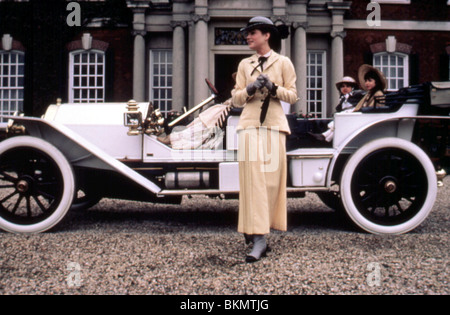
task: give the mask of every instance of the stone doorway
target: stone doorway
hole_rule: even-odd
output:
[[[232,78],[232,74],[237,71],[240,61],[245,58],[249,57],[249,55],[238,54],[215,54],[215,85],[219,93],[218,101],[223,102],[231,97],[231,92],[234,87],[235,83]]]

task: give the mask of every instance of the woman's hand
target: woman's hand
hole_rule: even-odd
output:
[[[255,94],[258,89],[260,89],[265,86],[264,83],[264,81],[259,80],[259,77],[256,81],[250,84],[246,87],[248,95],[251,96]]]
[[[278,87],[271,81],[267,75],[263,74],[262,74],[258,77],[258,81],[259,80],[265,83],[264,84],[263,87],[266,87],[268,91],[269,91],[271,95],[276,95],[276,92]]]
[[[264,83],[263,87],[264,85],[270,92],[273,88],[273,84],[272,82],[266,74],[261,74],[258,78],[257,80],[264,82]]]

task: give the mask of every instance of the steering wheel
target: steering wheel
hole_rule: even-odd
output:
[[[211,91],[217,96],[219,93],[218,91],[210,81],[210,80],[206,78],[206,80],[205,78],[206,83]]]

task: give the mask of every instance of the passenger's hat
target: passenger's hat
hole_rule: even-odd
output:
[[[351,86],[356,89],[357,87],[358,89],[358,84],[355,80],[355,79],[349,76],[345,76],[338,82],[336,84],[337,89],[340,90],[342,84],[344,84],[344,83]]]
[[[381,71],[371,65],[365,64],[360,67],[358,71],[358,75],[361,87],[366,90],[365,83],[365,77],[367,73],[371,72],[375,75],[374,76],[378,77],[378,81],[379,81],[381,85],[380,89],[384,91],[387,87],[387,83],[386,79],[384,75]]]

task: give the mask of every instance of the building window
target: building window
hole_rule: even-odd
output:
[[[25,58],[23,52],[15,51],[9,51],[7,52],[0,52],[0,113],[3,115],[11,115],[18,111],[23,111],[24,93]],[[1,123],[6,121],[0,121]]]
[[[74,103],[97,103],[104,102],[105,98],[105,53],[102,51],[91,50],[87,51],[75,51],[70,53],[69,84],[69,102]]]
[[[244,34],[240,30],[239,28],[215,28],[215,45],[247,45],[247,42]]]
[[[374,66],[381,71],[382,71],[386,78],[388,83],[387,91],[394,91],[409,85],[409,60],[408,55],[400,53],[379,53],[374,55],[373,62]]]
[[[324,103],[326,92],[326,51],[308,51],[307,58],[307,94],[308,114],[312,115],[317,118],[321,118],[326,117],[326,107]]]
[[[150,99],[154,106],[167,116],[167,114],[172,108],[172,77],[173,73],[172,50],[158,50],[150,50]]]

